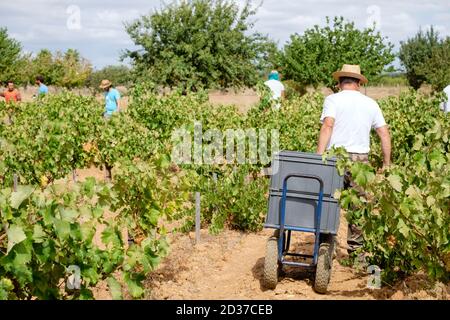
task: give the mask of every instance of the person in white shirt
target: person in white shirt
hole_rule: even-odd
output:
[[[283,84],[282,84],[280,80],[279,73],[276,71],[272,71],[269,75],[269,80],[265,82],[265,85],[270,88],[270,89],[272,93],[272,98],[274,102],[275,100],[275,109],[278,110],[281,108],[281,100],[284,99],[285,88]]]
[[[442,109],[445,113],[450,112],[450,85],[448,85],[444,90],[445,95],[446,93],[447,99],[447,100],[443,102]]]
[[[338,86],[341,91],[326,98],[324,104],[323,112],[321,117],[322,127],[320,134],[317,153],[321,155],[328,149],[335,147],[343,147],[349,154],[352,161],[357,161],[368,163],[369,160],[368,155],[370,151],[370,134],[372,129],[375,129],[381,140],[381,144],[383,155],[383,167],[388,167],[391,163],[391,140],[389,130],[379,106],[376,101],[364,95],[360,91],[360,85],[368,83],[367,78],[361,74],[359,65],[344,65],[341,71],[333,73],[333,78],[339,82]],[[360,230],[357,226],[353,225],[349,227],[349,236],[348,240],[349,252],[351,252],[362,246],[362,234]],[[345,187],[349,188],[354,186],[349,173],[346,173],[345,180]]]

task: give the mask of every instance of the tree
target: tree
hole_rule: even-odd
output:
[[[417,72],[421,77],[425,78],[428,83],[432,85],[433,89],[437,91],[442,91],[446,86],[450,84],[450,37],[447,37],[440,45],[433,48],[430,57],[425,60],[423,64],[417,67]]]
[[[433,50],[441,45],[441,41],[439,39],[439,34],[432,27],[424,33],[421,29],[413,38],[408,39],[406,42],[401,42],[399,57],[406,70],[407,78],[410,85],[417,90],[427,80],[424,71],[424,63],[432,57]]]
[[[249,19],[257,12],[251,8],[251,4],[248,0],[241,11],[236,2],[229,0],[183,0],[166,6],[153,14],[142,17],[127,25],[126,29],[131,38],[142,50],[134,51],[126,51],[124,56],[132,59],[138,76],[150,79],[161,85],[169,87],[178,87],[184,90],[194,90],[216,87],[224,88],[233,87],[253,86],[258,80],[258,69],[261,60],[265,55],[269,41],[265,35],[250,32],[254,25]]]
[[[16,40],[8,36],[8,32],[6,28],[0,28],[0,84],[10,80],[16,81],[16,74],[18,69],[22,58],[21,55],[21,44]]]
[[[42,49],[30,63],[29,82],[34,83],[35,76],[39,75],[43,76],[46,84],[59,86],[67,88],[73,88],[83,86],[93,70],[89,61],[82,57],[78,51],[73,49],[68,49],[65,53],[59,52],[53,53],[46,49]]]
[[[391,63],[395,58],[392,52],[393,45],[389,43],[385,44],[385,40],[380,33],[375,31],[375,27],[358,30],[353,22],[345,22],[343,17],[335,17],[332,22],[327,16],[327,26],[321,28],[317,25],[305,31],[303,35],[295,34],[291,36],[291,40],[285,47],[282,62],[284,76],[304,86],[309,85],[316,87],[322,84],[335,91],[335,83],[331,75],[345,64],[359,64],[364,75],[370,80],[379,75],[387,65]]]
[[[90,75],[92,71],[92,67],[90,63],[87,59],[83,58],[77,50],[72,49],[68,49],[64,54],[57,52],[55,60],[55,64],[58,70],[63,70],[57,79],[56,84],[62,87],[68,88],[72,88],[79,87],[83,86]]]
[[[100,83],[103,79],[107,79],[111,81],[115,86],[127,86],[130,82],[131,75],[131,71],[128,67],[123,65],[116,66],[107,66],[102,69],[92,72],[88,79],[86,81],[86,86],[92,88],[97,89]]]
[[[35,77],[39,75],[43,76],[46,84],[51,85],[56,85],[61,77],[63,72],[62,65],[58,65],[51,51],[47,49],[41,49],[37,54],[30,62],[31,65],[29,75],[29,82],[34,84]]]

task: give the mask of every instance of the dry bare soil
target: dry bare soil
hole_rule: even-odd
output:
[[[319,295],[312,290],[313,275],[298,269],[285,268],[275,291],[263,289],[262,282],[266,240],[272,233],[267,230],[255,234],[251,234],[228,230],[217,236],[210,235],[204,229],[201,243],[195,246],[194,235],[181,234],[174,236],[171,246],[172,250],[169,256],[163,263],[149,278],[146,285],[149,291],[147,299],[168,300],[323,300],[335,299],[340,300],[365,300],[388,299],[402,300],[423,299],[448,299],[450,287],[442,284],[432,285],[427,281],[427,277],[423,275],[410,278],[398,284],[394,287],[385,285],[381,290],[373,290],[368,288],[368,275],[364,271],[344,266],[339,262],[346,258],[345,250],[340,246],[337,259],[333,261],[333,271],[328,293],[324,295]],[[314,238],[310,237],[300,237],[298,249],[308,250],[312,246]],[[339,237],[342,244],[345,227],[345,221],[343,221]]]

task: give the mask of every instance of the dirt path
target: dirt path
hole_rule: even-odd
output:
[[[227,231],[217,236],[208,235],[206,231],[202,231],[202,242],[194,247],[194,234],[176,236],[173,240],[171,255],[163,264],[150,278],[147,284],[152,289],[149,298],[154,299],[228,299],[235,300],[258,299],[372,299],[371,291],[366,288],[367,282],[367,275],[359,275],[351,269],[342,266],[335,260],[333,266],[333,275],[329,289],[329,293],[325,296],[316,294],[312,289],[312,275],[296,269],[285,269],[276,290],[272,291],[265,290],[261,284],[263,272],[266,240],[272,233],[268,230],[255,234],[249,234],[232,231]],[[299,239],[306,243],[302,248],[310,247],[313,242],[312,237]]]
[[[367,275],[357,272],[351,268],[342,266],[336,259],[333,264],[333,272],[328,294],[324,295],[316,294],[312,288],[312,276],[296,269],[285,270],[275,291],[264,290],[261,285],[264,261],[266,239],[272,234],[266,231],[256,234],[248,234],[232,231],[226,231],[221,235],[213,237],[204,230],[202,244],[194,246],[194,235],[178,235],[173,239],[171,254],[156,272],[151,275],[146,284],[150,291],[146,299],[168,300],[252,300],[325,300],[329,299],[348,300],[397,299],[447,299],[449,286],[425,290],[422,279],[414,279],[400,284],[395,288],[384,288],[380,290],[371,290],[367,288]]]

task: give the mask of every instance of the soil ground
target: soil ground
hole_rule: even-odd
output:
[[[450,295],[450,287],[442,284],[434,285],[429,284],[426,276],[418,276],[407,280],[393,287],[386,286],[378,290],[369,289],[367,285],[369,279],[367,273],[345,266],[340,263],[346,256],[343,246],[339,246],[337,258],[333,262],[332,276],[327,295],[319,295],[313,291],[313,275],[298,269],[286,268],[280,278],[280,282],[275,290],[265,290],[262,283],[266,242],[273,232],[268,230],[251,234],[228,230],[217,236],[209,235],[207,231],[203,229],[200,243],[195,246],[195,234],[178,234],[173,237],[171,247],[171,253],[163,263],[149,278],[146,285],[149,291],[147,299],[164,300],[331,300],[365,300],[388,299],[400,300],[427,299],[447,299]],[[299,239],[303,245],[296,248],[306,250],[313,244],[313,237],[302,237]],[[346,228],[343,220],[339,234],[339,242],[342,243]]]

